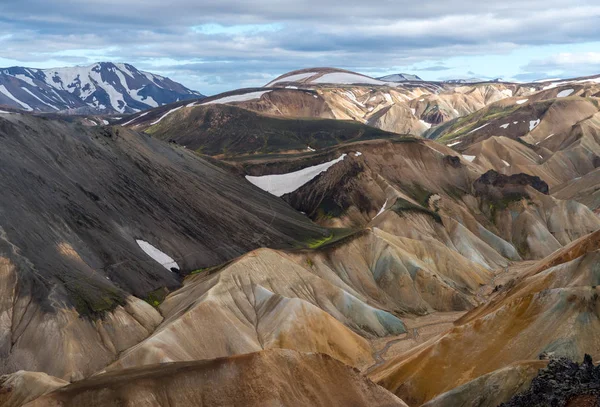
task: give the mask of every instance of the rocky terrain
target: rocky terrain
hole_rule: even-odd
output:
[[[600,358],[599,258],[600,226],[597,176],[600,165],[600,130],[597,77],[533,84],[428,82],[409,77],[375,78],[333,68],[313,68],[285,74],[261,88],[238,90],[203,99],[180,101],[91,126],[84,118],[32,115],[12,108],[0,113],[0,324],[0,406],[150,405],[268,405],[445,406],[594,405],[598,369],[590,361]]]
[[[512,397],[508,402],[502,403],[499,407],[514,407],[529,406],[533,407],[542,406],[590,406],[597,405],[600,401],[600,367],[594,366],[591,356],[586,354],[581,364],[569,360],[565,358],[551,359],[547,367],[540,370],[538,374],[533,380],[529,388],[525,391]]]

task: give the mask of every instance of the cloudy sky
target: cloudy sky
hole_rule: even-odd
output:
[[[352,0],[337,1],[321,0],[33,0],[0,0],[0,66],[15,65],[44,68],[87,64],[100,61],[127,62],[139,68],[168,76],[208,95],[241,87],[260,86],[281,74],[294,69],[322,66],[340,67],[375,76],[399,72],[414,73],[428,80],[471,77],[522,80],[600,74],[600,3],[596,0],[508,0],[488,2],[480,0],[382,0],[378,1]]]

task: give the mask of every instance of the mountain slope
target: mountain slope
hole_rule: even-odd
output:
[[[471,380],[515,362],[536,359],[542,355],[564,356],[576,360],[582,359],[585,353],[590,353],[595,360],[600,356],[600,346],[597,333],[600,328],[600,309],[598,287],[598,264],[600,241],[600,232],[595,232],[576,241],[528,267],[523,267],[504,287],[500,286],[490,301],[472,311],[456,322],[454,328],[437,340],[392,359],[371,373],[371,377],[377,382],[406,400],[410,405],[418,405]],[[471,399],[475,401],[479,395],[471,393]]]
[[[407,407],[401,400],[361,375],[355,370],[328,356],[319,354],[304,354],[287,350],[270,350],[229,358],[157,365],[102,374],[81,382],[57,390],[26,405],[30,407],[54,406],[59,407],[77,406],[100,407],[116,405],[123,406],[194,406],[203,407],[243,405],[255,407],[270,406],[288,406],[323,407],[336,406]]]
[[[0,69],[0,104],[29,111],[52,112],[64,111],[82,113],[101,113],[106,114],[121,113],[130,113],[182,100],[200,98],[204,96],[199,93],[191,90],[167,78],[139,70],[128,64],[116,64],[108,62],[102,62],[88,66],[48,69],[38,69],[15,67]]]
[[[307,151],[324,148],[345,142],[381,138],[392,138],[398,135],[354,122],[329,119],[303,119],[275,117],[264,115],[233,105],[208,103],[194,106],[167,107],[143,113],[132,122],[135,130],[143,130],[154,137],[176,143],[204,154],[215,156],[221,155],[230,156],[260,153],[264,154],[291,151]]]
[[[174,148],[158,140],[122,129],[99,127],[91,128],[27,115],[11,114],[0,116],[0,186],[0,282],[0,343],[1,373],[19,369],[42,371],[61,377],[88,375],[109,363],[119,353],[145,338],[162,319],[156,310],[131,294],[147,300],[154,290],[178,288],[183,275],[200,268],[217,265],[261,246],[288,248],[308,247],[310,242],[326,237],[330,232],[313,224],[282,201],[254,187],[226,168],[207,161],[182,148]]]

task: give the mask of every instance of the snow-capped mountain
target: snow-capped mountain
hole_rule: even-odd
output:
[[[15,67],[0,69],[0,104],[30,111],[49,112],[96,113],[106,114],[119,113],[132,113],[182,100],[203,98],[202,94],[164,77],[139,70],[128,64],[101,62],[88,66],[48,69],[38,69]]]
[[[396,73],[398,74],[393,74],[377,78],[379,80],[387,82],[397,82],[418,81],[422,81],[422,79],[416,75],[403,73]]]

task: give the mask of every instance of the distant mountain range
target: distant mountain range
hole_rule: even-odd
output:
[[[22,67],[0,68],[0,105],[31,111],[44,112],[60,112],[90,114],[119,114],[132,113],[182,100],[203,98],[203,95],[165,77],[142,71],[128,64],[102,62],[87,66],[47,69],[35,69]]]
[[[378,79],[382,81],[391,82],[396,82],[417,81],[422,81],[422,80],[419,76],[411,74],[402,73],[398,73],[396,74],[392,74],[377,78]]]

